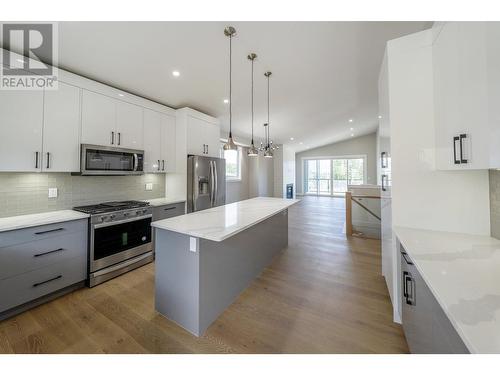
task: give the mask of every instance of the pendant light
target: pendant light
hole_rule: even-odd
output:
[[[269,158],[273,158],[273,151],[279,147],[273,145],[273,141],[270,138],[270,118],[269,114],[270,110],[269,111],[270,105],[270,92],[269,77],[271,76],[272,72],[269,71],[263,74],[267,77],[267,89],[268,93],[267,104],[268,109],[267,114],[267,123],[264,124],[265,132],[265,139],[266,143],[265,146],[261,145],[260,150],[264,152],[264,157]]]
[[[258,151],[254,144],[254,61],[257,57],[256,53],[252,53],[247,56],[247,57],[251,62],[251,119],[252,135],[250,148],[248,150],[247,155],[251,157],[255,157],[258,156]]]
[[[234,27],[228,26],[224,29],[224,33],[229,39],[229,135],[228,139],[226,143],[223,147],[224,151],[232,150],[236,151],[237,147],[234,142],[232,136],[232,37],[236,35],[236,31]]]

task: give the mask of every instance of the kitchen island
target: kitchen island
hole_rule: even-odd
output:
[[[202,335],[208,327],[262,271],[272,261],[273,257],[288,246],[288,208],[299,201],[294,199],[287,199],[259,197],[154,222],[156,241],[155,282],[155,305],[158,312],[197,336]]]

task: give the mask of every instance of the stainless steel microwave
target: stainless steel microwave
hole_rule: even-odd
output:
[[[144,163],[144,150],[139,150],[111,147],[86,144],[81,144],[81,169],[79,174],[84,175],[139,175],[144,173],[143,169]]]

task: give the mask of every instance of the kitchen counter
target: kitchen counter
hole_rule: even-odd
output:
[[[500,241],[489,236],[473,235],[423,230],[395,226],[394,231],[400,242],[413,261],[422,277],[461,338],[471,353],[500,353]]]
[[[274,257],[288,245],[288,208],[299,201],[265,197],[247,200],[154,222],[156,250],[155,267],[155,307],[158,312],[195,335],[200,337],[209,326],[272,261]]]
[[[0,232],[3,232],[37,226],[57,223],[88,218],[90,215],[71,210],[58,210],[60,211],[55,211],[33,214],[15,216],[0,218]]]
[[[159,198],[147,200],[143,200],[144,202],[148,202],[151,206],[160,206],[185,202],[187,200],[184,198],[175,198],[168,197],[164,198]]]
[[[184,234],[194,237],[220,242],[288,208],[300,200],[294,199],[288,199],[261,197],[249,199],[188,214],[154,222],[152,225],[157,228]]]

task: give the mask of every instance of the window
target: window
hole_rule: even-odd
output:
[[[226,181],[235,180],[241,180],[241,156],[242,148],[238,146],[238,150],[232,150],[226,151],[221,148],[221,155],[226,161]]]
[[[351,158],[339,158],[317,159],[310,159],[304,160],[304,186],[306,194],[327,195],[331,195],[339,193],[346,193],[348,185],[359,185],[364,183],[365,179],[365,161],[366,157],[353,157]]]

